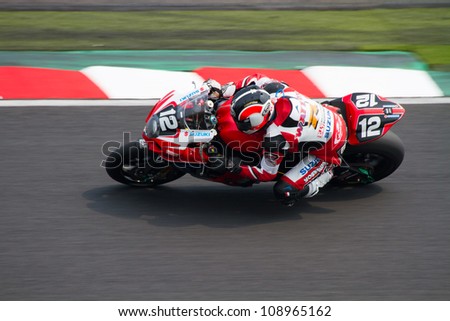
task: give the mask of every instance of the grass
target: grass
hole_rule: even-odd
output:
[[[344,11],[164,11],[120,12],[92,12],[0,11],[0,50],[44,50],[48,51],[69,50],[129,49],[135,50],[170,49],[216,49],[270,51],[275,50],[340,50],[363,51],[398,50],[414,52],[433,69],[450,71],[450,8],[415,8],[413,9],[387,9]]]

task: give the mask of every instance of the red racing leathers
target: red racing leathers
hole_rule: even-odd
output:
[[[279,166],[286,154],[301,153],[305,156],[299,163],[282,176],[280,181],[275,185],[274,190],[277,197],[288,202],[300,197],[310,197],[316,194],[320,188],[332,178],[332,167],[341,163],[339,155],[345,147],[347,136],[347,128],[343,118],[337,111],[335,107],[320,104],[302,95],[286,85],[259,74],[254,74],[234,83],[225,84],[222,88],[224,97],[229,97],[243,87],[254,84],[268,91],[274,104],[274,114],[265,129],[262,143],[263,155],[259,166],[241,166],[240,176],[257,182],[272,181],[277,175]]]

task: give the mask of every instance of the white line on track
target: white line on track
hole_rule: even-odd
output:
[[[112,106],[110,107],[135,106],[154,106],[159,99],[123,99],[87,100],[75,100],[44,99],[42,100],[0,100],[0,107],[107,107]]]
[[[127,99],[93,100],[60,100],[56,99],[34,100],[0,100],[0,107],[102,107],[145,106],[151,107],[155,105],[158,99]],[[436,104],[450,104],[450,97],[423,97],[421,98],[392,98],[392,100],[400,104],[429,104],[427,105]],[[317,99],[317,101],[323,101],[326,99]]]

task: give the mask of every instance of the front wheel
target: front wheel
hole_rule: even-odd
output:
[[[396,134],[390,131],[380,138],[372,142],[359,145],[348,145],[343,155],[343,161],[341,167],[335,169],[335,176],[332,182],[338,185],[345,185],[366,184],[381,180],[392,174],[402,163],[404,156],[404,147],[402,142]]]
[[[113,151],[107,158],[105,162],[105,167],[108,175],[116,181],[128,185],[138,187],[152,187],[173,181],[181,177],[185,174],[156,155],[150,149],[142,148],[139,142],[130,142]]]

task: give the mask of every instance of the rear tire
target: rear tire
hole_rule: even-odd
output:
[[[332,179],[334,183],[340,185],[345,185],[366,184],[381,180],[392,174],[401,164],[404,158],[404,145],[398,136],[390,130],[383,136],[375,141],[359,145],[347,145],[346,149],[343,155],[343,160],[342,167],[335,169],[335,178]],[[349,165],[352,169],[356,169],[353,176],[349,175],[349,170],[344,166]],[[356,174],[359,170],[359,175]]]
[[[167,162],[154,156],[157,156],[150,150],[142,148],[138,142],[130,142],[120,147],[111,153],[106,160],[105,165],[106,171],[109,176],[116,181],[124,184],[136,187],[152,187],[170,182],[179,178],[185,174]]]

